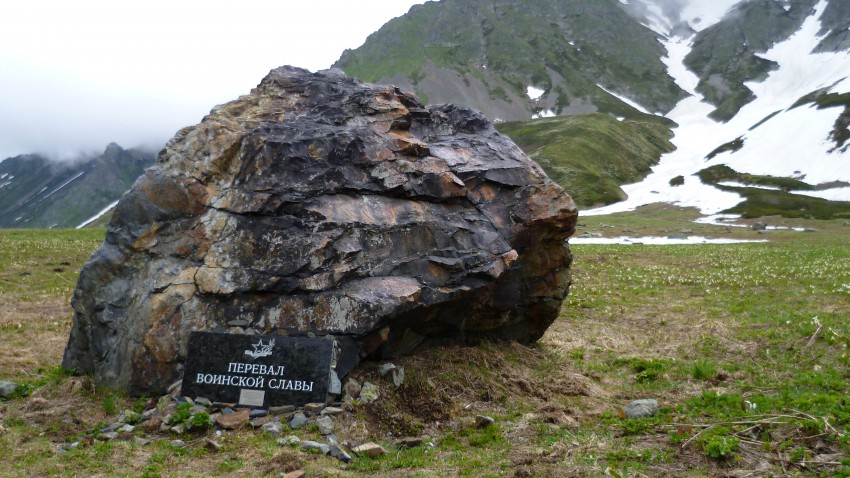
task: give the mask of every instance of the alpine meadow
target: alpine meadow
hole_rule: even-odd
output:
[[[412,2],[408,12],[387,21],[360,45],[349,45],[326,71],[276,65],[256,86],[151,147],[148,137],[61,160],[36,150],[0,160],[0,457],[0,476],[284,477],[850,477],[850,4],[845,0],[432,0]],[[311,49],[311,39],[292,39],[281,26],[280,48]],[[340,6],[310,13],[334,18],[346,11]],[[197,21],[178,8],[179,25]],[[315,36],[331,35],[315,17]],[[113,20],[134,14],[109,8]]]

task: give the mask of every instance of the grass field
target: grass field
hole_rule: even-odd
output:
[[[58,367],[72,319],[68,302],[79,268],[98,245],[104,230],[60,231],[0,231],[0,379],[20,382],[17,396],[0,403],[0,476],[279,476],[281,472],[302,469],[310,476],[475,476],[643,477],[850,476],[850,248],[850,228],[842,222],[767,218],[769,224],[808,227],[811,233],[781,230],[760,235],[750,229],[692,224],[694,212],[668,208],[647,208],[635,213],[583,218],[579,231],[605,235],[666,235],[686,230],[709,236],[769,239],[766,243],[722,245],[574,245],[573,288],[560,316],[540,342],[532,346],[495,343],[473,348],[439,348],[396,361],[406,369],[406,384],[395,390],[377,378],[376,364],[368,363],[353,373],[360,379],[381,383],[381,400],[372,404],[349,404],[337,427],[340,440],[381,442],[391,453],[379,459],[355,457],[351,464],[277,445],[274,439],[252,430],[227,432],[215,438],[223,447],[214,452],[203,445],[209,431],[179,436],[165,435],[145,445],[133,440],[99,441],[97,431],[125,408],[139,407],[146,399],[92,386],[87,377],[75,377]],[[650,419],[624,419],[622,408],[640,397],[657,399],[661,411]],[[402,449],[392,445],[398,436],[425,436],[426,446]],[[472,422],[479,413],[495,418],[495,424],[480,430]],[[294,432],[304,439],[321,439],[315,428]],[[81,447],[57,452],[57,444],[80,441]]]

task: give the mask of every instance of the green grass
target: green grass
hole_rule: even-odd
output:
[[[51,230],[35,229],[0,229],[0,295],[8,294],[14,296],[16,300],[31,301],[46,297],[53,298],[69,298],[76,284],[80,267],[103,241],[105,229],[91,228],[93,229],[55,229]]]
[[[675,148],[669,141],[672,134],[667,123],[640,115],[621,121],[608,114],[596,114],[549,118],[519,122],[510,122],[497,125],[499,131],[507,135],[546,171],[547,175],[566,190],[579,206],[596,206],[608,204],[621,200],[625,197],[620,185],[637,181],[643,178],[658,161],[663,153],[671,151]]]
[[[812,185],[797,179],[764,175],[756,175],[738,172],[725,165],[716,165],[702,170],[698,174],[702,182],[715,185],[719,189],[735,192],[745,197],[744,201],[724,212],[739,214],[748,218],[778,215],[791,218],[808,218],[821,219],[850,218],[850,202],[842,201],[831,201],[811,196],[788,192],[792,190],[802,191],[817,190],[823,185]],[[717,185],[723,181],[735,181],[748,185],[768,186],[780,188],[779,190],[766,189],[757,187],[746,187]],[[715,152],[727,146],[724,145]]]
[[[353,404],[339,420],[340,439],[379,442],[390,452],[381,458],[355,457],[351,464],[277,445],[274,439],[251,429],[214,436],[211,428],[184,434],[185,448],[169,442],[178,436],[167,434],[145,447],[126,441],[99,442],[95,434],[122,410],[138,408],[143,400],[99,388],[56,367],[62,350],[45,352],[53,367],[22,364],[27,392],[0,404],[0,454],[9,460],[0,476],[277,476],[283,470],[304,469],[312,476],[648,476],[721,477],[733,470],[778,476],[848,476],[850,472],[850,358],[847,350],[850,345],[850,250],[843,221],[792,220],[774,217],[768,223],[810,226],[819,232],[773,231],[767,244],[649,246],[574,245],[573,287],[560,316],[537,345],[487,343],[475,348],[453,347],[430,350],[393,360],[406,368],[406,384],[397,390],[378,379],[375,364],[367,363],[354,373],[381,386],[379,404]],[[633,213],[583,218],[581,230],[617,235],[634,233],[658,235],[687,228],[699,234],[763,239],[753,230],[693,224],[694,210],[650,206]],[[31,253],[35,268],[48,270],[59,256],[69,256],[68,274],[73,278],[87,257],[78,248],[100,241],[91,231],[46,231],[45,237],[6,230],[0,237]],[[4,293],[11,307],[30,304],[28,297],[61,297],[50,280],[38,280],[25,291],[8,287]],[[650,418],[624,420],[619,411],[632,400],[652,397],[660,403],[660,414]],[[25,332],[42,341],[63,340],[68,329],[34,325],[43,320],[34,315]],[[427,436],[424,446],[397,449],[392,440],[401,436]],[[478,430],[472,422],[478,413],[496,418],[495,425]],[[80,447],[58,454],[55,443],[81,441]],[[208,451],[203,443],[208,436],[221,442],[221,452]],[[313,428],[294,431],[303,439],[322,440]],[[0,375],[10,376],[9,363],[0,361]],[[4,344],[18,332],[2,329]],[[35,247],[45,239],[51,247]]]

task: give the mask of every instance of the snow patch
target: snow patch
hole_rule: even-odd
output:
[[[662,39],[669,55],[663,59],[678,86],[694,95],[681,101],[667,116],[678,124],[673,141],[678,150],[665,155],[642,182],[621,187],[628,197],[625,201],[592,210],[582,211],[582,215],[598,215],[632,210],[643,205],[662,202],[697,208],[704,214],[711,215],[732,207],[744,199],[740,196],[702,183],[693,174],[713,165],[725,164],[738,172],[781,177],[803,177],[806,182],[814,184],[835,181],[850,181],[850,152],[829,152],[836,145],[826,138],[842,108],[799,107],[792,110],[786,109],[752,131],[747,130],[781,108],[788,108],[803,95],[822,88],[841,93],[850,91],[850,55],[846,52],[811,54],[818,42],[819,18],[827,4],[821,0],[816,7],[815,12],[791,38],[776,45],[763,56],[781,65],[763,83],[747,83],[757,97],[727,123],[717,123],[706,116],[715,109],[694,91],[699,78],[683,66],[684,57],[691,51],[690,39]],[[721,154],[709,161],[705,159],[707,154],[719,146],[743,135],[745,145],[738,152]],[[668,183],[676,176],[685,176],[685,184],[674,187]],[[845,197],[845,188],[835,188],[830,197]],[[724,11],[736,2],[724,1],[715,4]],[[710,2],[698,2],[707,8]]]
[[[545,92],[545,90],[538,88],[534,86],[528,86],[527,89],[527,94],[531,100],[536,100],[540,98]]]
[[[750,184],[746,184],[738,182],[732,181],[723,181],[716,184],[723,186],[746,188],[752,188],[768,190],[781,190],[781,188],[773,186],[762,185]]]
[[[611,244],[628,245],[632,244],[653,245],[674,245],[697,244],[727,244],[767,242],[767,240],[749,240],[725,238],[708,238],[700,236],[689,236],[686,238],[679,238],[648,236],[644,237],[633,237],[619,236],[621,237],[603,238],[573,238],[569,239],[569,244]]]
[[[532,119],[535,119],[552,117],[556,116],[556,114],[553,110],[549,109],[540,112],[536,114],[532,115]]]
[[[48,194],[42,198],[42,200],[47,198],[51,196],[81,176],[85,174],[85,171],[79,173]]]
[[[835,188],[817,191],[812,191],[808,190],[802,191],[792,191],[790,193],[825,199],[832,201],[850,201],[850,187],[844,187],[842,188]]]
[[[117,200],[107,206],[96,214],[77,226],[76,225],[76,229],[82,228],[101,217],[102,216],[112,209],[118,204],[119,200]]]

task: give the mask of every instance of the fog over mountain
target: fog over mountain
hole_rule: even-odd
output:
[[[41,153],[54,158],[74,158],[101,151],[112,141],[127,147],[162,144],[182,127],[196,123],[215,106],[249,92],[270,70],[286,63],[316,71],[329,67],[342,50],[360,45],[368,34],[423,0],[371,0],[358,3],[340,0],[314,0],[310,2],[269,2],[262,0],[229,1],[221,0],[150,1],[137,3],[91,0],[72,2],[55,0],[0,3],[0,153],[0,160],[21,154]]]

